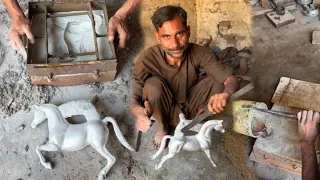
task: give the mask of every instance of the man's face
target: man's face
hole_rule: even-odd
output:
[[[162,26],[162,27],[158,29],[158,32],[156,32],[156,37],[158,41],[166,53],[170,56],[174,58],[181,58],[183,55],[188,46],[189,42],[190,32],[190,27],[185,27],[180,17],[176,16],[175,18],[169,21],[165,21]]]

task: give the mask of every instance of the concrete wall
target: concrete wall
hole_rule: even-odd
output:
[[[166,0],[142,0],[140,15],[140,23],[142,27],[144,35],[144,47],[146,48],[156,43],[154,35],[155,30],[151,21],[151,17],[158,8],[167,5],[179,5],[187,11],[188,15],[188,23],[191,28],[191,35],[190,42],[199,42],[203,39],[211,36],[213,40],[211,44],[223,48],[230,46],[234,46],[239,49],[251,46],[251,15],[250,6],[243,0]],[[226,25],[230,22],[230,26]],[[220,22],[220,29],[218,27]]]
[[[251,11],[250,6],[243,0],[196,0],[197,18],[197,40],[200,41],[204,38],[211,36],[213,39],[211,45],[215,45],[221,48],[224,48],[230,46],[234,46],[238,49],[242,49],[246,47],[250,47],[252,43],[251,40]]]

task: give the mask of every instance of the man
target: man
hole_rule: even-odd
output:
[[[149,118],[153,116],[158,124],[158,129],[153,141],[153,145],[157,148],[160,144],[163,137],[168,134],[168,129],[169,125],[176,126],[179,122],[178,114],[182,112],[190,119],[203,112],[206,106],[214,114],[222,112],[227,103],[227,99],[239,88],[239,83],[236,77],[232,76],[232,70],[226,68],[221,64],[216,61],[216,57],[206,48],[189,42],[190,32],[190,28],[187,24],[187,13],[182,8],[173,6],[166,6],[157,10],[152,17],[152,21],[156,29],[155,35],[159,44],[151,47],[140,54],[133,71],[132,84],[132,96],[130,108],[133,115],[137,118],[136,125],[137,129],[144,132],[148,131],[152,124]],[[199,69],[202,68],[208,75],[204,78],[199,80]]]
[[[22,35],[26,35],[30,42],[34,44],[34,37],[30,29],[30,22],[28,18],[24,15],[19,5],[16,0],[3,0],[4,5],[6,6],[10,15],[12,19],[11,30],[9,37],[12,45],[15,50],[19,50],[21,53],[26,54],[26,51],[23,45],[21,38]],[[123,6],[111,17],[109,21],[108,33],[108,38],[110,42],[113,42],[116,32],[119,34],[119,47],[124,49],[126,40],[129,38],[128,32],[125,21],[128,16],[134,9],[141,0],[127,0]]]
[[[316,154],[315,149],[315,141],[320,132],[319,131],[319,125],[320,121],[319,114],[318,112],[308,111],[304,110],[304,111],[298,113],[298,128],[300,136],[301,155],[302,163],[302,179],[305,180],[319,180],[320,178],[319,166],[318,166]]]

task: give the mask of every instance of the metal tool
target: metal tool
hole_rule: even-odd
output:
[[[291,120],[297,120],[297,115],[295,114],[289,113],[278,111],[271,110],[265,109],[260,109],[255,107],[247,106],[243,106],[242,109],[251,110],[259,111],[260,112],[274,115],[278,116],[282,116],[290,119]]]
[[[212,113],[207,110],[205,112],[198,116],[191,120],[193,121],[182,129],[181,131],[183,132],[185,136],[190,136],[199,133],[191,130],[190,129],[204,120],[208,117],[213,115]],[[236,76],[239,78],[245,80],[251,81],[250,83],[236,92],[232,95],[231,95],[229,99],[229,103],[237,99],[251,90],[255,87],[256,79],[254,78],[249,77],[245,76]]]
[[[152,121],[151,127],[154,124],[155,120],[153,117],[151,117],[153,113],[153,111],[152,107],[150,103],[146,103],[145,101],[144,105],[147,110],[146,112],[145,112],[148,117],[150,117],[151,123]],[[140,148],[142,135],[142,131],[138,131],[138,134],[136,144],[136,152],[138,152]]]

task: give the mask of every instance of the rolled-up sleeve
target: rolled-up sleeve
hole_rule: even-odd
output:
[[[200,68],[202,68],[207,74],[208,75],[213,77],[220,83],[224,83],[229,76],[233,74],[233,70],[230,68],[225,67],[224,65],[217,61],[217,59],[215,55],[206,48],[203,48],[201,54],[203,54],[203,55],[200,62]]]

